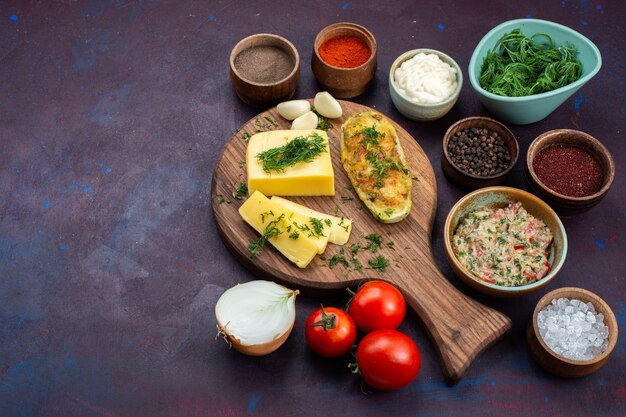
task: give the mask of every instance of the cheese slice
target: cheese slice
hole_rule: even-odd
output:
[[[258,232],[263,235],[267,227],[275,227],[281,232],[279,235],[269,238],[268,241],[287,258],[301,268],[305,268],[311,261],[318,252],[319,247],[314,240],[310,238],[304,233],[300,232],[288,217],[293,213],[285,209],[281,206],[273,202],[257,190],[243,203],[239,209],[239,213],[244,220]],[[290,237],[297,231],[297,238]]]
[[[248,188],[250,195],[257,190],[266,195],[307,196],[334,195],[334,175],[327,132],[320,130],[277,130],[257,133],[249,139],[246,154],[246,160],[248,183]],[[327,146],[327,151],[316,156],[311,162],[300,162],[293,166],[287,168],[281,172],[277,171],[265,172],[262,167],[262,163],[257,159],[257,155],[261,152],[281,146],[298,137],[309,137],[313,134],[318,134],[323,138]]]
[[[326,226],[326,220],[330,220],[331,224],[328,239],[329,242],[339,245],[345,244],[349,239],[352,227],[352,220],[342,217],[338,217],[319,212],[294,202],[281,197],[273,196],[270,200],[287,209],[300,214],[318,219]]]

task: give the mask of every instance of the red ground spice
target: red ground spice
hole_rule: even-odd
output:
[[[371,51],[366,42],[355,36],[345,35],[329,39],[320,45],[318,52],[323,61],[330,65],[342,68],[355,68],[365,63],[371,55]]]
[[[541,182],[555,192],[572,197],[583,197],[596,193],[601,189],[604,179],[601,166],[594,157],[579,147],[567,145],[555,145],[543,149],[537,153],[532,163],[533,169]]]

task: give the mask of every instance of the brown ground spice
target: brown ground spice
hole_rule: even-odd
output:
[[[264,45],[251,47],[240,52],[235,58],[234,63],[235,67],[244,79],[261,84],[275,83],[287,77],[293,69],[295,64],[287,52],[277,47]]]

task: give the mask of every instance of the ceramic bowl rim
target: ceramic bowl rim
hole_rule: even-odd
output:
[[[483,36],[477,45],[472,54],[468,68],[468,77],[473,88],[480,94],[490,99],[503,102],[519,103],[557,96],[566,91],[578,89],[598,73],[602,65],[601,53],[595,44],[585,36],[574,30],[558,23],[540,19],[533,19],[524,18],[506,21],[496,26]],[[479,52],[487,42],[500,29],[518,24],[532,22],[542,24],[548,27],[558,28],[572,35],[588,45],[594,53],[597,59],[597,65],[590,72],[574,82],[554,90],[534,95],[515,97],[502,96],[491,93],[483,89],[478,81],[478,75],[474,69],[477,61]]]
[[[508,127],[495,119],[483,116],[471,116],[459,120],[451,125],[447,130],[442,141],[443,148],[442,155],[453,168],[459,173],[463,175],[479,181],[483,180],[487,181],[497,179],[507,175],[512,170],[519,160],[520,149],[519,148],[519,143],[516,137]],[[482,120],[499,125],[508,133],[513,140],[516,150],[516,155],[515,159],[511,160],[510,165],[503,171],[497,174],[486,176],[480,176],[462,171],[457,165],[453,163],[447,149],[447,144],[450,140],[451,130],[463,122],[473,121],[476,120]]]
[[[313,45],[314,54],[321,63],[326,66],[335,70],[339,70],[341,72],[346,72],[361,69],[371,64],[377,53],[377,42],[375,37],[368,29],[361,25],[350,22],[337,22],[324,27],[317,34],[314,40]],[[337,28],[341,28],[354,29],[362,31],[371,39],[371,53],[369,58],[362,64],[358,66],[348,68],[338,67],[328,63],[322,59],[316,46],[319,38],[322,33]]]
[[[462,70],[458,63],[448,55],[438,50],[427,48],[417,48],[405,52],[396,58],[392,64],[389,71],[389,85],[406,103],[417,107],[426,109],[443,107],[457,100],[460,94],[463,84],[463,75]],[[414,57],[419,53],[430,53],[435,54],[441,58],[456,69],[457,73],[457,85],[451,96],[444,100],[436,103],[419,104],[413,101],[402,92],[396,84],[394,77],[394,71],[403,62]]]
[[[573,129],[553,129],[540,134],[530,144],[526,154],[526,167],[528,172],[532,178],[545,193],[551,197],[574,203],[587,202],[594,201],[607,193],[614,182],[615,176],[615,167],[613,158],[608,150],[599,140],[587,133]],[[609,175],[604,180],[603,186],[596,193],[581,197],[574,197],[559,193],[551,189],[540,180],[535,171],[531,159],[530,161],[531,152],[534,151],[545,138],[554,135],[559,136],[564,133],[571,133],[581,137],[585,140],[595,144],[600,150],[609,163]]]
[[[299,69],[300,65],[300,57],[296,47],[287,39],[279,35],[268,33],[257,33],[248,36],[240,40],[232,49],[230,55],[230,68],[237,77],[251,85],[261,87],[270,87],[279,85],[293,77]],[[250,80],[242,75],[235,67],[234,62],[236,57],[247,48],[243,49],[236,54],[235,51],[245,42],[255,38],[272,38],[285,45],[292,53],[294,57],[294,65],[292,71],[285,77],[277,81],[269,83],[260,83]]]
[[[559,217],[550,206],[538,197],[524,190],[512,187],[502,186],[493,186],[479,189],[469,193],[458,200],[448,213],[444,226],[444,245],[450,262],[451,262],[468,277],[482,286],[504,294],[513,294],[519,292],[525,293],[530,292],[549,283],[560,271],[564,263],[567,256],[568,246],[568,240],[565,228]],[[536,282],[522,286],[507,287],[489,283],[474,277],[459,261],[452,248],[451,241],[448,231],[451,225],[453,214],[458,211],[462,204],[480,194],[497,193],[501,194],[505,192],[519,192],[526,198],[533,200],[540,205],[554,218],[563,237],[562,256],[557,265],[552,265],[548,275]]]
[[[543,304],[547,300],[546,306],[554,299],[556,299],[555,294],[568,291],[581,293],[590,296],[594,296],[598,298],[605,309],[611,313],[612,317],[605,317],[605,326],[607,320],[615,321],[616,319],[612,310],[606,301],[596,294],[586,289],[575,287],[563,287],[552,290],[541,297],[535,306],[532,317],[532,325],[533,331],[539,343],[546,352],[556,359],[570,365],[579,366],[591,365],[602,361],[610,355],[614,349],[617,343],[619,332],[619,326],[616,326],[617,332],[613,338],[611,338],[607,346],[606,350],[596,357],[588,360],[578,360],[570,359],[560,355],[552,350],[545,342],[542,337],[538,332],[537,318],[540,310],[539,306]],[[597,313],[597,304],[592,302]]]

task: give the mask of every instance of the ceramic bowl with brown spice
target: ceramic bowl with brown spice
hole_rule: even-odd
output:
[[[560,216],[565,217],[576,215],[588,210],[600,202],[608,192],[615,178],[615,166],[611,154],[601,142],[587,133],[575,130],[565,129],[559,129],[546,132],[538,136],[531,144],[527,152],[525,168],[525,178],[532,192],[547,202]],[[596,171],[600,171],[601,179],[592,193],[582,196],[567,195],[548,186],[538,174],[535,164],[536,158],[540,152],[554,146],[579,148],[589,155],[597,162]],[[567,173],[571,171],[577,179],[571,178],[576,181],[587,178],[584,173],[592,167],[575,164],[565,158],[559,158],[555,162],[554,166],[548,167],[555,170],[555,174],[563,175],[561,180],[568,180]],[[579,186],[587,185],[579,182]]]
[[[609,358],[617,343],[618,337],[618,327],[616,318],[608,304],[597,295],[581,288],[567,287],[554,290],[543,296],[536,305],[532,318],[527,327],[527,338],[532,357],[544,370],[555,375],[569,378],[586,376],[600,369]],[[558,354],[551,349],[544,340],[539,330],[538,319],[539,312],[554,300],[559,298],[576,299],[593,305],[596,311],[604,316],[604,323],[608,328],[608,344],[605,350],[597,357],[587,360],[578,360],[570,359]]]
[[[517,162],[519,151],[519,145],[513,133],[503,124],[491,118],[479,116],[465,118],[458,121],[449,127],[444,136],[441,162],[444,173],[449,179],[462,187],[470,189],[500,185],[504,182]],[[497,134],[499,139],[504,142],[504,147],[508,150],[510,159],[507,168],[499,172],[484,176],[467,172],[455,163],[449,149],[450,142],[454,135],[468,129],[473,129],[486,130]]]
[[[361,25],[346,22],[342,22],[329,25],[321,30],[316,36],[313,47],[311,65],[313,73],[322,90],[327,91],[336,98],[350,98],[360,95],[367,89],[374,77],[377,67],[377,43],[372,33]],[[346,68],[330,64],[323,59],[320,53],[320,47],[327,41],[344,36],[357,38],[369,48],[370,56],[361,64],[355,67]]]
[[[257,107],[267,107],[283,101],[289,100],[295,92],[300,76],[300,58],[297,50],[293,44],[285,38],[275,34],[262,33],[249,36],[239,41],[230,53],[230,76],[233,87],[238,97],[247,104]]]

